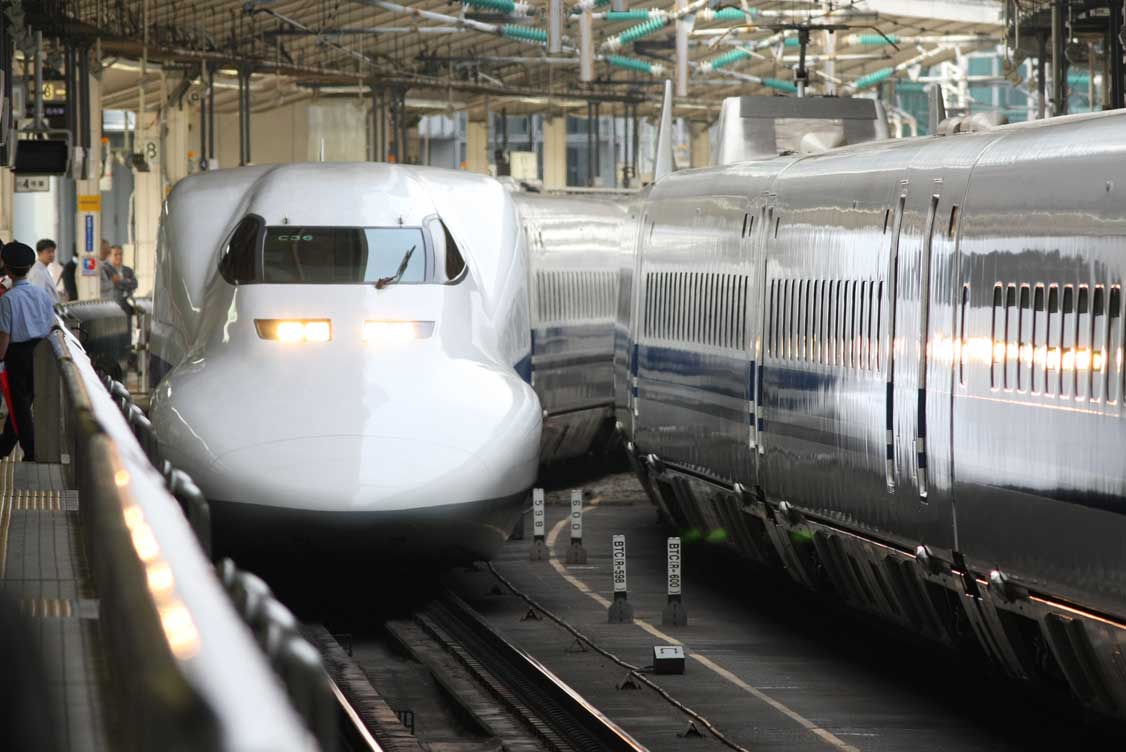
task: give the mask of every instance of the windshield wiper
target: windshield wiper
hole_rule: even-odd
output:
[[[384,277],[379,278],[374,284],[376,289],[383,289],[386,287],[399,282],[407,270],[410,259],[417,246],[415,245],[410,248],[406,253],[403,258],[396,274],[392,276]]]

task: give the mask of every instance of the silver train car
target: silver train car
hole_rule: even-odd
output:
[[[219,548],[276,551],[322,549],[374,558],[456,561],[491,558],[510,532],[536,474],[542,417],[538,399],[527,381],[531,358],[527,251],[511,197],[495,181],[461,172],[380,164],[296,164],[223,170],[181,180],[168,198],[160,230],[151,332],[152,374],[161,381],[154,389],[150,413],[163,457],[190,474],[210,501]]]
[[[612,369],[620,269],[625,260],[633,257],[625,240],[629,227],[627,211],[621,200],[562,197],[515,193],[514,197],[529,251],[529,296],[532,354],[530,379],[543,408],[544,421],[540,457],[543,464],[574,458],[593,450],[605,450],[613,437],[614,387]]]
[[[974,644],[1011,675],[1059,686],[1100,712],[1126,718],[1126,396],[1122,287],[1126,273],[1126,114],[1106,112],[936,137],[867,143],[808,156],[789,156],[671,174],[639,201],[634,251],[621,276],[614,368],[617,420],[640,478],[664,516],[687,536],[725,542],[754,559],[783,567],[794,579],[943,643]]]

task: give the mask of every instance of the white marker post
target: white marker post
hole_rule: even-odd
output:
[[[570,516],[571,534],[571,540],[566,559],[566,564],[587,564],[587,553],[582,543],[583,532],[582,525],[583,494],[581,488],[571,491],[571,512]]]
[[[681,541],[679,537],[669,537],[667,541],[667,592],[668,602],[662,613],[662,624],[666,626],[687,626],[687,614],[682,602],[682,578],[683,550]]]
[[[633,619],[633,610],[631,605],[628,601],[628,591],[626,561],[626,540],[624,535],[612,535],[612,566],[613,600],[609,608],[608,617],[608,623],[631,623]]]
[[[545,523],[544,490],[540,488],[533,488],[533,497],[532,513],[533,521],[533,541],[529,555],[530,560],[535,561],[548,560],[548,553],[545,542]]]

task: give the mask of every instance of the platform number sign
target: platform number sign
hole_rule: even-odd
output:
[[[679,537],[671,537],[667,539],[667,591],[668,595],[680,595],[682,591],[682,581],[681,577],[682,561],[682,545]]]
[[[536,487],[533,491],[533,533],[535,537],[542,538],[545,534],[544,490]]]
[[[582,525],[582,517],[583,495],[581,490],[573,490],[571,494],[571,540],[581,540],[583,536]]]
[[[614,535],[612,538],[612,568],[613,590],[616,593],[627,591],[626,555],[626,541],[624,535]]]

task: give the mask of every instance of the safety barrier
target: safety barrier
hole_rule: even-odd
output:
[[[333,693],[319,653],[299,632],[297,620],[272,594],[265,582],[251,573],[239,571],[231,560],[224,560],[219,567],[220,579],[243,621],[248,625],[275,672],[282,681],[293,705],[317,739],[323,751],[329,752],[337,747],[337,712]],[[177,500],[204,553],[211,559],[211,522],[210,507],[206,499],[187,473],[175,468],[161,456],[153,425],[135,403],[128,389],[121,383],[103,373],[103,383],[151,465],[160,469],[168,492]]]
[[[283,688],[233,607],[195,536],[207,529],[205,504],[189,478],[170,470],[168,483],[179,492],[174,496],[151,461],[156,450],[150,423],[129,399],[122,415],[123,389],[105,390],[76,337],[57,327],[36,351],[36,436],[38,461],[63,463],[70,487],[78,488],[85,546],[100,598],[100,629],[114,688],[119,747],[140,749],[315,750],[319,744],[287,700]]]

